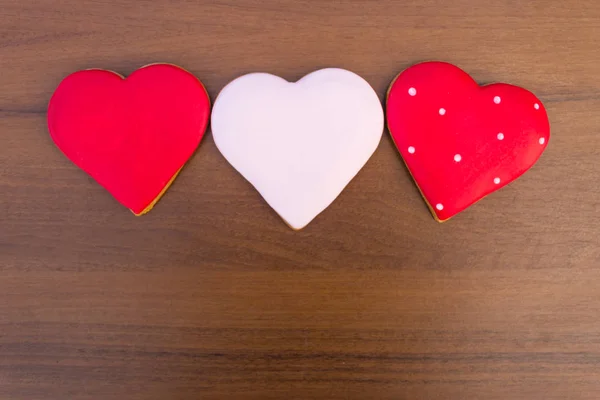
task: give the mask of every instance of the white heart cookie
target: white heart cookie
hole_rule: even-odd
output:
[[[217,97],[213,108],[211,126],[216,145],[227,161],[253,185],[272,208],[294,229],[301,229],[332,203],[350,181],[361,169],[377,148],[383,132],[384,118],[381,102],[372,87],[361,77],[347,70],[330,68],[316,71],[293,83],[268,73],[251,73],[238,78],[228,84]]]

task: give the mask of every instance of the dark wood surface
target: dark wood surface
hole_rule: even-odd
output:
[[[271,0],[167,1],[0,0],[0,399],[486,399],[596,399],[600,398],[600,5],[597,0],[543,0],[289,1]],[[47,134],[45,113],[48,100],[61,79],[77,69],[100,67],[126,74],[150,62],[171,62],[201,77],[213,99],[228,81],[250,71],[266,71],[294,80],[319,67],[345,67],[365,77],[382,97],[394,75],[413,63],[435,59],[456,63],[482,83],[501,81],[521,85],[536,93],[546,104],[553,129],[550,144],[542,159],[525,176],[444,224],[434,222],[386,132],[375,155],[330,208],[300,232],[291,231],[217,151],[210,133],[169,191],[150,214],[136,218],[61,154]]]

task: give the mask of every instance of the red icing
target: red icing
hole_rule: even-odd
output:
[[[438,220],[442,221],[450,218],[485,196],[519,177],[535,163],[547,146],[549,138],[549,124],[547,114],[540,100],[527,90],[507,84],[494,84],[481,87],[465,72],[450,64],[438,62],[427,62],[410,67],[399,75],[389,90],[387,104],[387,116],[388,126],[395,143],[414,179]],[[445,109],[444,115],[440,115],[441,108]]]
[[[205,132],[210,114],[210,100],[201,82],[190,73],[178,67],[165,64],[156,64],[139,69],[125,79],[113,72],[101,70],[86,70],[73,73],[61,82],[50,101],[48,113],[48,124],[51,137],[68,158],[90,175],[111,193],[121,203],[137,214],[142,213],[157,197],[197,148]]]

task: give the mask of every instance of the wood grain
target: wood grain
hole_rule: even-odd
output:
[[[486,399],[597,399],[600,392],[600,128],[600,3],[596,0],[518,0],[298,1],[266,0],[168,1],[0,0],[0,399]],[[217,151],[210,133],[170,190],[150,214],[136,218],[60,153],[47,134],[45,110],[52,92],[63,77],[78,69],[100,67],[126,74],[151,62],[172,62],[201,77],[213,99],[228,81],[246,72],[267,71],[294,80],[315,69],[330,66],[347,68],[367,78],[382,98],[393,76],[412,63],[434,59],[454,62],[482,83],[507,82],[526,87],[544,100],[552,124],[552,139],[540,162],[522,178],[442,225],[433,220],[386,133],[375,155],[331,207],[300,233],[291,231]]]

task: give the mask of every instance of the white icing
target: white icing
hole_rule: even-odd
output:
[[[545,142],[545,138],[541,137],[540,139],[539,137],[539,144],[543,145]]]
[[[441,211],[445,208],[444,207],[441,203],[439,203],[436,205],[436,209],[440,211]]]
[[[496,104],[500,104],[501,102],[501,97],[497,96],[495,96],[494,99],[494,103]]]
[[[534,107],[536,110],[539,110],[540,106],[537,102],[536,104],[535,102]]]
[[[497,139],[499,140],[503,140],[504,138],[504,134],[502,133],[498,133],[497,135]]]
[[[454,161],[456,162],[460,162],[462,159],[462,158],[460,154],[456,154],[454,157]]]
[[[408,152],[411,154],[414,154],[415,152],[415,148],[413,146],[409,146],[408,148]]]
[[[416,89],[414,87],[410,87],[408,92],[410,96],[415,96],[417,93]]]
[[[444,108],[440,108],[439,110],[439,114],[442,116],[446,114],[446,110]]]
[[[380,100],[370,85],[361,77],[347,70],[331,68],[310,73],[294,84],[268,73],[254,73],[242,76],[229,83],[218,96],[213,107],[211,124],[215,144],[228,162],[254,186],[270,206],[294,229],[301,229],[332,203],[373,154],[379,143],[383,132],[384,116]]]

